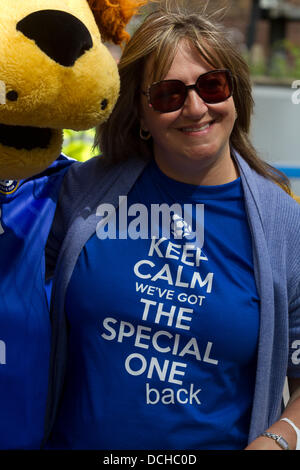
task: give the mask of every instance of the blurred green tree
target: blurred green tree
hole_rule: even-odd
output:
[[[95,133],[95,129],[91,129],[87,131],[78,131],[78,132],[67,129],[64,132],[63,153],[70,157],[75,159],[79,161],[85,161],[98,154],[100,152],[94,149],[93,148],[94,139]]]

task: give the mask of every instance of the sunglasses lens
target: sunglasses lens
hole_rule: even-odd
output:
[[[233,87],[231,75],[229,70],[217,70],[206,73],[200,76],[194,86],[187,87],[184,83],[178,80],[165,80],[152,84],[150,88],[150,102],[154,109],[162,113],[166,113],[175,111],[181,108],[184,104],[187,94],[189,88],[195,88],[203,101],[209,104],[218,103],[225,101],[231,96]]]
[[[210,72],[204,75],[199,77],[196,86],[199,94],[203,100],[207,103],[216,103],[223,102],[231,96],[232,92],[232,82],[230,73],[227,71],[217,71],[215,72]]]
[[[186,89],[185,85],[181,82],[176,80],[165,80],[152,85],[150,88],[150,101],[154,109],[158,111],[163,113],[167,112],[171,112],[179,109],[183,106],[186,96]]]

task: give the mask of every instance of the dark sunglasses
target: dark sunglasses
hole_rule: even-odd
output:
[[[179,109],[183,106],[188,94],[188,90],[194,89],[204,102],[208,104],[214,104],[222,102],[226,100],[232,95],[233,89],[233,81],[231,72],[227,69],[223,69],[219,70],[213,70],[199,76],[195,84],[187,86],[181,80],[164,80],[151,84],[146,92],[142,91],[143,94],[147,96],[149,104],[153,107],[154,110],[163,113],[173,112]]]

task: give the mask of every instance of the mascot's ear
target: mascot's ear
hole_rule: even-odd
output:
[[[127,24],[133,15],[137,13],[139,7],[146,4],[148,0],[87,0],[90,7],[94,15],[98,27],[100,31],[103,42],[107,41],[111,41],[116,44],[120,44],[124,41],[128,41],[130,35],[124,30]]]

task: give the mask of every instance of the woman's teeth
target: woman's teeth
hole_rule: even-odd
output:
[[[193,132],[195,133],[203,131],[209,128],[213,123],[214,122],[210,122],[198,128],[193,127],[189,128],[188,127],[180,129],[184,132]]]

